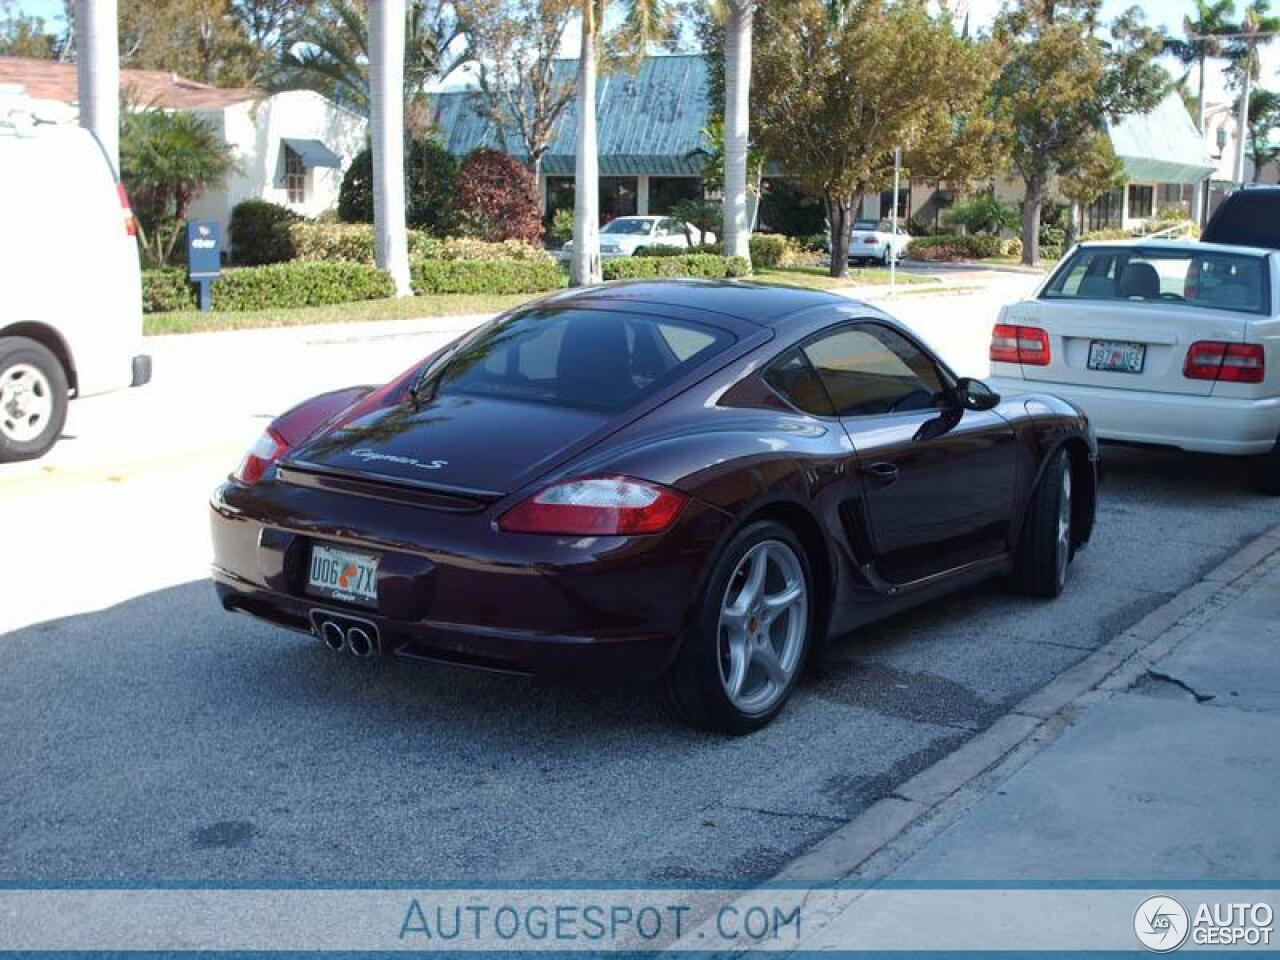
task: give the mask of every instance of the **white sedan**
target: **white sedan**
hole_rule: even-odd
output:
[[[875,261],[888,265],[891,259],[896,260],[903,256],[912,239],[910,235],[900,227],[895,231],[892,222],[888,220],[860,220],[855,222],[851,231],[848,254],[848,262]]]
[[[615,218],[600,230],[601,254],[603,258],[626,256],[632,256],[645,248],[668,247],[687,249],[690,245],[690,237],[694,238],[692,243],[715,243],[715,235],[709,232],[703,235],[694,227],[674,218],[658,216],[628,216]],[[572,249],[572,241],[568,241],[562,249],[566,256]]]
[[[1100,439],[1154,445],[1249,458],[1250,480],[1261,493],[1280,493],[1280,254],[1265,249],[1181,241],[1130,242],[1079,245],[1029,299],[1004,307],[991,337],[991,385],[997,392],[1048,391],[1074,403],[1088,415]]]

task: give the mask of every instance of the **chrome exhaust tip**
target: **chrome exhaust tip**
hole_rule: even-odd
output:
[[[336,652],[342,651],[346,645],[346,638],[341,627],[334,620],[324,620],[320,626],[320,632],[321,638],[326,647]]]
[[[361,658],[370,656],[374,651],[373,641],[368,632],[361,627],[355,626],[347,630],[345,641],[347,649],[354,655]]]

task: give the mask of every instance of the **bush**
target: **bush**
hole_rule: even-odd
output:
[[[144,313],[164,312],[194,309],[196,305],[195,295],[187,279],[185,269],[161,268],[142,271],[142,301]]]
[[[1013,206],[1002,203],[991,193],[983,193],[957,203],[947,210],[943,218],[946,224],[963,227],[971,233],[984,234],[997,234],[1003,229],[1011,229],[1017,227],[1020,221],[1019,211]]]
[[[1006,257],[1021,259],[1023,251],[1023,244],[1020,237],[1013,237],[1004,241],[1002,245],[1002,254]]]
[[[949,261],[990,258],[1001,255],[1002,243],[998,237],[987,235],[939,235],[914,238],[907,249],[907,255],[914,259],[934,261]]]
[[[373,226],[364,224],[336,224],[305,221],[292,225],[290,230],[298,261],[345,261],[369,264],[374,262]],[[422,230],[409,230],[408,235],[409,259],[481,260],[486,259],[530,260],[551,260],[550,256],[539,246],[513,240],[493,243],[467,238],[437,238]]]
[[[749,242],[751,262],[755,268],[771,268],[780,266],[791,248],[786,237],[776,234],[753,234],[750,238]]]
[[[685,254],[680,256],[664,257],[637,257],[612,259],[604,262],[602,270],[604,280],[671,278],[669,277],[698,277],[715,279],[746,276],[749,272],[749,263],[743,258],[709,254]]]
[[[229,225],[232,261],[236,263],[250,266],[282,262],[294,259],[296,254],[289,227],[301,219],[296,213],[281,205],[259,200],[245,200],[232,209]]]
[[[438,235],[453,229],[456,223],[454,205],[458,167],[456,160],[443,146],[433,140],[408,140],[405,159],[406,199],[406,221],[410,227],[424,229]],[[338,216],[342,221],[350,223],[373,223],[373,195],[372,152],[366,147],[353,160],[344,176],[339,195]]]
[[[1058,260],[1063,256],[1064,250],[1063,246],[1051,244],[1043,244],[1040,248],[1039,252],[1041,259],[1054,260]]]
[[[416,294],[478,293],[499,294],[536,293],[558,289],[565,284],[565,275],[559,266],[549,258],[538,260],[419,260],[411,264],[411,283]]]
[[[1127,240],[1134,237],[1129,231],[1118,229],[1103,229],[1085,233],[1081,238],[1082,242]]]
[[[553,239],[564,241],[572,239],[574,224],[574,212],[572,208],[562,208],[557,210],[552,214],[549,234]]]
[[[662,246],[640,247],[631,255],[638,257],[679,257],[694,254],[708,254],[723,255],[723,245],[717,242],[709,244],[696,243],[687,247]]]
[[[542,237],[543,227],[538,208],[536,179],[529,170],[507,154],[482,147],[468,155],[458,169],[456,203],[460,226],[469,234],[485,241],[494,242],[514,239],[534,243]]]

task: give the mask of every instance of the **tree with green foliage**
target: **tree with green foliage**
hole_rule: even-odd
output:
[[[309,7],[292,28],[292,43],[282,54],[266,84],[269,89],[312,89],[352,109],[367,113],[369,105],[369,27],[366,3],[355,0],[320,0]],[[453,4],[447,0],[409,0],[406,6],[404,88],[406,103],[420,99],[429,83],[446,78],[471,57],[468,41]]]
[[[50,31],[50,25],[43,17],[27,15],[21,12],[12,0],[0,0],[0,56],[25,57],[43,59],[56,59],[59,52],[59,38]]]
[[[423,138],[409,140],[405,158],[406,204],[406,221],[410,227],[427,230],[439,237],[449,233],[455,225],[455,197],[458,162],[437,140]],[[371,149],[365,148],[352,159],[339,190],[338,211],[339,219],[346,222],[373,223],[373,174]]]
[[[190,204],[204,189],[219,184],[234,167],[231,150],[202,118],[192,113],[145,109],[124,111],[121,116],[120,174],[129,193],[133,213],[137,221],[140,247],[148,266],[162,266],[170,262],[185,225]]]
[[[1253,84],[1260,78],[1261,66],[1260,49],[1272,41],[1280,32],[1280,16],[1271,14],[1271,0],[1253,0],[1245,9],[1241,24],[1226,51],[1226,55],[1231,61],[1229,83],[1241,92],[1237,109],[1236,154],[1233,177],[1235,183],[1243,183],[1245,172],[1245,144],[1249,136]]]
[[[993,191],[987,190],[954,204],[945,212],[944,221],[949,225],[963,227],[968,233],[998,235],[1002,229],[1012,229],[1020,223],[1020,215],[1016,208],[1002,202],[995,196]]]
[[[1025,184],[1022,212],[1022,263],[1033,264],[1039,261],[1040,217],[1050,179],[1079,167],[1104,149],[1107,122],[1153,109],[1168,91],[1169,78],[1155,60],[1164,45],[1161,35],[1143,24],[1140,12],[1134,7],[1112,22],[1108,33],[1100,19],[1101,0],[1016,0],[999,15],[994,26],[995,39],[1007,50],[1007,59],[994,91],[997,114],[1004,122],[1013,166]]]
[[[1266,166],[1280,157],[1280,144],[1271,139],[1271,134],[1280,124],[1280,93],[1262,88],[1254,88],[1251,92],[1249,114],[1248,141],[1254,164],[1252,181],[1256,183],[1261,182],[1263,171]]]
[[[834,4],[821,0],[773,0],[759,8],[755,36],[754,125],[761,147],[811,194],[823,197],[832,237],[831,276],[846,276],[849,232],[864,195],[892,184],[894,150],[902,148],[913,175],[961,180],[990,169],[999,160],[968,147],[978,130],[988,137],[992,122],[984,113],[985,99],[997,62],[988,48],[959,36],[948,10],[934,11],[925,0],[849,0]]]
[[[1197,129],[1203,132],[1205,124],[1205,90],[1208,61],[1222,55],[1225,43],[1224,36],[1234,31],[1233,19],[1235,11],[1234,0],[1195,0],[1194,14],[1186,15],[1183,20],[1183,36],[1164,38],[1164,51],[1176,57],[1189,71],[1195,67],[1198,75],[1198,92],[1195,100]]]
[[[1060,174],[1058,186],[1059,192],[1070,204],[1066,230],[1065,244],[1068,249],[1078,241],[1082,211],[1103,195],[1122,186],[1125,181],[1123,164],[1116,155],[1108,138],[1102,137],[1094,149],[1083,153],[1076,165]]]

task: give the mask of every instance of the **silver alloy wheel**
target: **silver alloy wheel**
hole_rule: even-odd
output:
[[[1070,465],[1065,464],[1059,501],[1056,548],[1056,558],[1057,564],[1056,573],[1059,586],[1065,583],[1070,556],[1071,536],[1071,513],[1072,483]]]
[[[54,402],[52,387],[46,375],[36,366],[29,364],[16,364],[0,373],[0,434],[13,443],[28,443],[38,438],[46,429],[53,414]]]
[[[722,687],[731,703],[745,714],[759,714],[768,711],[784,696],[802,658],[808,621],[808,592],[803,567],[793,548],[780,540],[767,540],[753,546],[739,562],[726,587],[719,620],[717,649]]]

